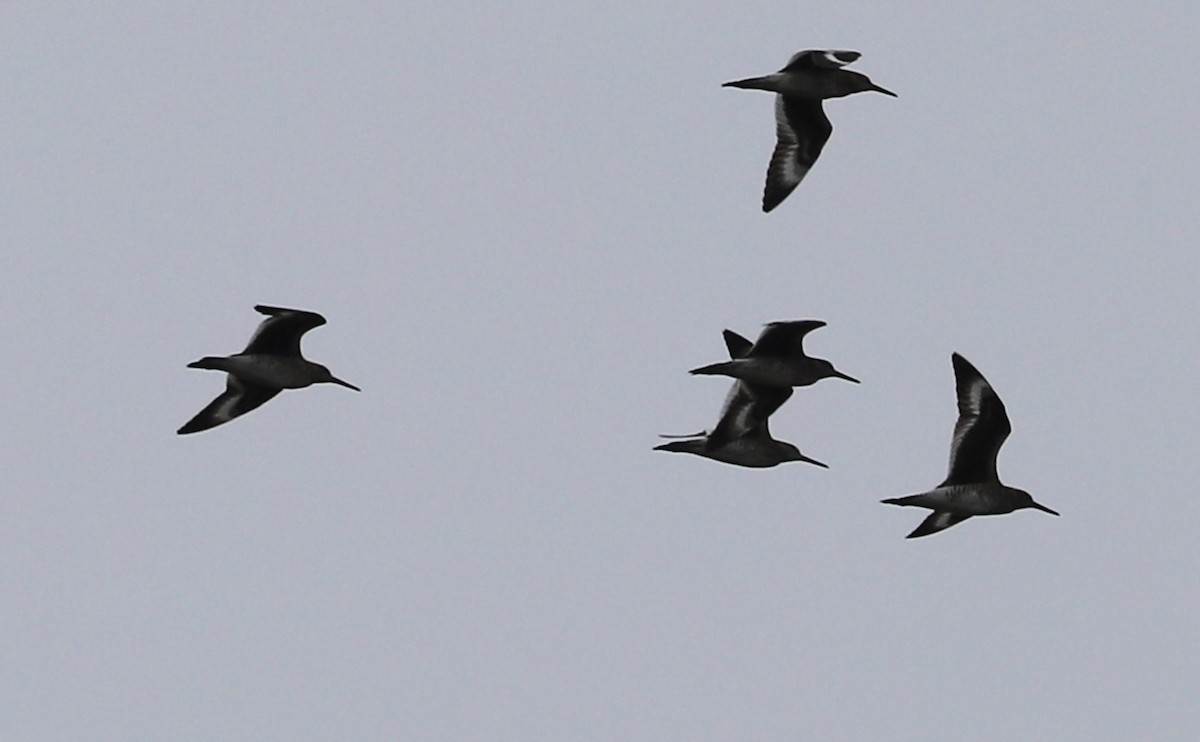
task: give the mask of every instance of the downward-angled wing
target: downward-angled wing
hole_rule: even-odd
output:
[[[922,521],[920,525],[905,538],[916,538],[932,534],[944,530],[973,516],[945,511],[934,511]]]
[[[762,208],[764,212],[769,212],[781,203],[801,182],[815,163],[832,132],[832,126],[825,114],[820,100],[790,97],[777,94],[775,110],[777,142],[769,163],[764,190]]]
[[[227,374],[227,389],[176,432],[180,434],[187,434],[202,431],[220,425],[257,408],[277,395],[282,389],[246,384],[231,374]]]

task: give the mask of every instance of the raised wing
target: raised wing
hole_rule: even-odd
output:
[[[270,317],[260,324],[243,352],[247,354],[300,355],[300,339],[305,332],[326,323],[325,317],[313,312],[262,305],[256,305],[255,310]]]
[[[847,50],[804,50],[792,55],[787,64],[781,71],[789,71],[818,68],[834,69],[842,67],[856,60],[862,55],[858,52]]]
[[[766,421],[794,392],[791,387],[773,387],[739,381],[734,382],[724,401],[718,423],[708,435],[706,442],[706,450],[715,450],[742,436],[752,432]],[[737,333],[727,329],[722,333],[730,356],[734,360],[748,356],[755,344]]]
[[[733,331],[727,329],[723,331],[723,337],[729,354],[732,359],[738,359],[747,356],[753,347],[753,342]]]
[[[740,437],[756,432],[760,427],[765,429],[768,417],[792,396],[793,390],[789,387],[771,387],[736,381],[728,396],[719,422],[708,436],[705,446],[710,450],[719,448]]]
[[[815,320],[769,322],[758,337],[749,355],[756,357],[804,357],[803,339],[810,332],[826,325],[825,321]]]
[[[951,446],[948,476],[941,486],[986,482],[998,482],[996,463],[998,452],[1011,431],[1011,426],[1003,403],[987,381],[973,365],[955,352],[951,357],[956,379],[957,401],[959,416],[955,426]]]

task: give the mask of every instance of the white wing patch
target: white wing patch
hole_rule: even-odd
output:
[[[237,404],[240,399],[240,395],[236,396],[227,396],[222,401],[212,412],[210,418],[218,423],[222,423],[227,422],[235,417],[234,410]]]
[[[780,186],[790,189],[795,187],[803,178],[808,168],[801,168],[798,160],[799,140],[786,115],[784,99],[782,95],[776,95],[775,113],[777,126],[777,146],[771,161],[771,176]]]
[[[941,530],[946,528],[953,524],[953,513],[947,512],[936,512],[931,525],[938,530]]]
[[[850,63],[839,58],[835,55],[839,52],[835,50],[827,50],[821,53],[825,59],[832,64],[841,67]]]
[[[974,415],[978,416],[981,412],[984,393],[989,390],[989,385],[982,377],[976,376],[971,381],[967,391],[967,396],[970,409]]]
[[[960,411],[959,419],[957,420],[952,441],[950,461],[952,468],[959,449],[963,440],[978,421],[982,407],[984,393],[989,388],[987,383],[981,376],[972,378],[966,392],[965,409]]]

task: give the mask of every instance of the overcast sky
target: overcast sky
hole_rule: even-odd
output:
[[[416,2],[246,9],[243,3],[8,4],[0,13],[1,329],[6,356],[0,547],[0,737],[6,740],[1187,740],[1200,728],[1197,452],[1200,284],[1198,8],[1176,2],[838,3]],[[864,383],[828,380],[800,390],[772,419],[772,432],[832,468],[793,463],[760,472],[652,450],[658,435],[713,426],[729,380],[685,373],[724,357],[723,328],[754,337],[765,321],[825,319],[806,347]],[[926,539],[904,540],[925,513],[878,503],[935,486],[944,477],[955,412],[952,350],[974,362],[1005,402],[1014,430],[999,459],[1000,477],[1062,513],[978,518]],[[825,104],[835,131],[808,179],[769,216],[758,206],[774,134],[771,94],[719,88],[721,82],[769,73],[805,47],[860,50],[855,68],[900,95],[859,94]],[[319,311],[330,321],[307,336],[303,351],[364,392],[325,385],[287,393],[231,424],[184,438],[173,432],[223,389],[223,375],[185,364],[242,349],[258,321],[257,302]]]

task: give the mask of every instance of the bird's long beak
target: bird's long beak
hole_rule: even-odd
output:
[[[885,94],[892,97],[899,97],[896,93],[877,85],[876,86],[873,82],[871,90]]]
[[[833,376],[858,384],[862,382],[855,378],[836,370],[834,370]]]
[[[828,465],[822,462],[808,457],[801,454],[799,459],[800,461],[812,464],[822,468],[829,469]]]
[[[1060,515],[1059,513],[1049,508],[1039,504],[1035,502],[1032,502],[1031,507],[1056,516]]]
[[[358,387],[335,377],[330,376],[329,383],[334,383],[348,388],[357,391],[361,392],[362,390]]]

